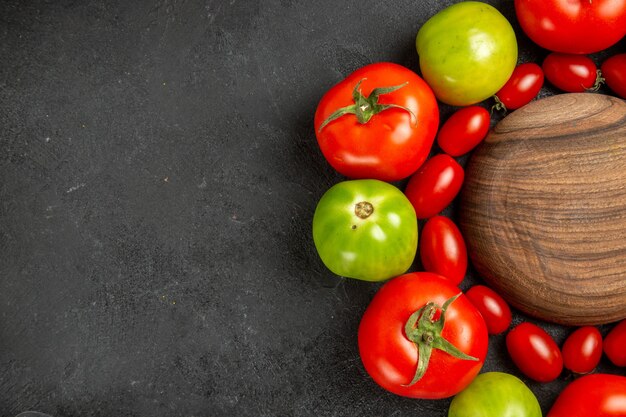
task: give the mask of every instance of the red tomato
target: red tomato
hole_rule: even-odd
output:
[[[575,373],[581,374],[585,374],[594,370],[600,361],[602,354],[602,336],[600,332],[596,327],[590,326],[585,326],[579,328],[567,337],[562,347],[562,352],[564,367]]]
[[[626,0],[515,0],[515,9],[518,20],[524,32],[536,43],[540,46],[551,51],[580,54],[589,54],[603,50],[618,42],[626,33]]]
[[[583,55],[579,55],[555,53],[550,53],[543,62],[542,68],[548,81],[561,90],[568,92],[584,92],[591,89],[597,89],[597,80],[599,76],[597,68],[594,62],[588,57]]]
[[[422,264],[425,270],[431,272],[436,273],[445,277],[451,281],[454,285],[458,285],[462,281],[465,276],[468,262],[466,245],[459,229],[449,218],[442,216],[436,216],[429,219],[423,227],[419,247]]]
[[[622,53],[613,56],[604,61],[601,66],[601,71],[607,85],[612,91],[622,98],[626,99],[626,53]]]
[[[429,218],[437,214],[449,205],[454,199],[460,190],[462,186],[464,178],[464,170],[453,158],[445,154],[439,154],[429,159],[410,179],[405,190],[406,195],[413,205],[418,219]]]
[[[418,169],[426,159],[434,141],[439,121],[437,102],[431,89],[417,74],[402,66],[391,63],[378,63],[362,67],[330,89],[322,98],[315,113],[314,126],[321,151],[332,167],[345,176],[352,178],[369,178],[390,181],[406,178]]]
[[[490,115],[488,111],[482,107],[478,106],[470,106],[461,109],[452,114],[448,120],[444,123],[439,131],[437,139],[439,147],[448,154],[455,157],[462,155],[470,151],[480,143],[488,133],[490,125]]]
[[[580,377],[568,385],[559,395],[546,417],[626,417],[626,377],[608,374],[591,374]]]
[[[622,367],[626,366],[626,320],[623,320],[615,326],[606,336],[604,340],[604,352],[612,363],[618,366]]]
[[[459,289],[442,276],[426,272],[418,272],[403,275],[388,281],[377,293],[363,315],[358,332],[358,342],[361,359],[367,372],[382,388],[399,395],[416,398],[438,399],[452,396],[464,389],[476,376],[482,367],[487,353],[488,337],[485,324],[480,314]]]
[[[513,73],[505,85],[496,93],[495,98],[497,103],[494,107],[499,110],[512,110],[520,108],[531,101],[537,96],[543,85],[544,79],[544,74],[540,66],[534,63],[524,63],[519,65],[514,69]]]
[[[506,341],[507,349],[513,361],[523,374],[534,380],[540,382],[549,382],[557,378],[561,373],[563,366],[563,361],[561,353],[556,343],[552,337],[541,328],[531,323],[524,322],[514,328],[507,334]]]
[[[508,305],[504,299],[494,291],[488,287],[481,285],[474,285],[465,294],[476,308],[478,309],[486,323],[489,334],[494,335],[502,333],[509,328],[512,320],[512,314]]]

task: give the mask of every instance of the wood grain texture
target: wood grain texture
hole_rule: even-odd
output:
[[[464,187],[461,196],[459,224],[468,245],[470,257],[475,267],[485,280],[515,307],[530,315],[544,320],[568,325],[603,324],[626,318],[626,102],[616,98],[598,94],[563,94],[536,101],[512,113],[497,124],[468,162]]]

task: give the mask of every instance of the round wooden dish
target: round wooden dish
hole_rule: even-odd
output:
[[[465,182],[461,197],[459,225],[467,242],[470,256],[474,266],[487,282],[515,307],[530,315],[547,321],[570,325],[604,324],[626,318],[626,102],[616,98],[598,94],[563,94],[539,100],[513,112],[499,123],[472,156],[467,166]]]

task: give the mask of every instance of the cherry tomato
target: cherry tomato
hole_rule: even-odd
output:
[[[589,54],[603,50],[618,42],[626,33],[626,0],[515,0],[515,7],[517,18],[524,32],[536,43],[540,46],[551,51],[579,54]]]
[[[458,285],[463,279],[465,275],[468,263],[466,246],[463,238],[457,226],[448,218],[444,216],[436,216],[429,219],[426,223],[423,228],[419,247],[422,264],[425,270],[431,272],[436,273],[445,277],[451,281],[454,285]]]
[[[435,399],[450,397],[464,389],[478,374],[486,357],[488,342],[487,330],[481,315],[456,286],[442,276],[427,272],[408,273],[392,279],[378,291],[364,313],[358,331],[358,343],[360,355],[365,369],[375,382],[385,389],[398,395],[416,398]]]
[[[584,92],[591,89],[597,89],[597,80],[599,76],[597,67],[593,61],[588,57],[583,55],[579,55],[556,53],[550,53],[545,59],[542,66],[546,79],[556,87],[566,92]]]
[[[575,373],[581,374],[585,374],[594,370],[600,361],[602,354],[602,336],[600,332],[596,327],[590,326],[585,326],[579,328],[567,337],[562,347],[562,352],[564,367]]]
[[[433,92],[423,79],[407,68],[393,63],[377,63],[362,67],[334,86],[323,96],[316,110],[314,121],[315,131],[321,151],[332,167],[345,176],[352,178],[365,178],[392,181],[406,178],[418,169],[426,159],[434,141],[439,122],[438,106]]]
[[[455,157],[460,156],[470,151],[482,141],[488,133],[490,125],[490,115],[488,111],[482,107],[478,106],[469,106],[456,111],[442,126],[438,134],[437,139],[439,147],[449,155]]]
[[[589,374],[576,379],[565,388],[559,395],[546,417],[626,417],[626,377],[608,374]]]
[[[601,71],[607,85],[612,91],[622,98],[626,99],[626,53],[622,53],[613,56],[604,61],[601,66]]]
[[[466,292],[466,295],[470,300],[474,306],[478,309],[486,323],[489,334],[494,335],[502,333],[509,328],[512,320],[512,314],[508,305],[504,299],[494,291],[488,287],[481,285],[475,285]]]
[[[626,366],[626,320],[623,320],[615,326],[606,336],[604,340],[604,351],[611,362],[617,366],[623,367]]]
[[[543,85],[544,79],[544,74],[540,66],[534,63],[523,63],[516,67],[507,83],[496,93],[495,98],[497,103],[494,107],[499,110],[512,110],[520,108],[531,101],[537,96]]]
[[[449,205],[454,199],[460,190],[462,186],[464,178],[464,170],[453,158],[445,154],[440,154],[431,158],[410,178],[405,190],[406,195],[413,205],[418,219],[422,219],[429,218],[437,214]]]
[[[506,343],[507,349],[513,361],[523,374],[534,380],[540,382],[549,382],[557,378],[561,373],[563,366],[563,359],[560,351],[556,343],[552,337],[541,328],[531,323],[524,322],[512,329],[506,336]]]

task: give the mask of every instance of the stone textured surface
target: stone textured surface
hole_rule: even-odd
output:
[[[382,391],[368,378],[360,362],[356,341],[357,322],[378,286],[334,277],[318,260],[309,231],[315,206],[324,191],[342,178],[327,165],[318,148],[312,126],[314,109],[324,91],[358,66],[386,59],[419,70],[413,37],[426,18],[454,1],[207,0],[105,1],[4,0],[0,4],[0,414],[12,417],[25,410],[37,410],[56,416],[403,416],[446,417],[449,400],[419,401],[397,397]],[[492,337],[486,370],[517,372],[505,353],[503,336]],[[552,384],[529,384],[546,410],[567,381],[565,376]],[[544,54],[520,34],[520,60],[540,60]],[[489,1],[514,21],[512,1]],[[560,343],[570,329],[553,325],[543,325]],[[462,288],[481,280],[471,270]],[[624,373],[603,362],[603,370]],[[443,120],[453,110],[442,105]],[[454,217],[456,204],[444,212]],[[541,94],[554,94],[548,85]],[[527,319],[516,313],[515,323]]]

